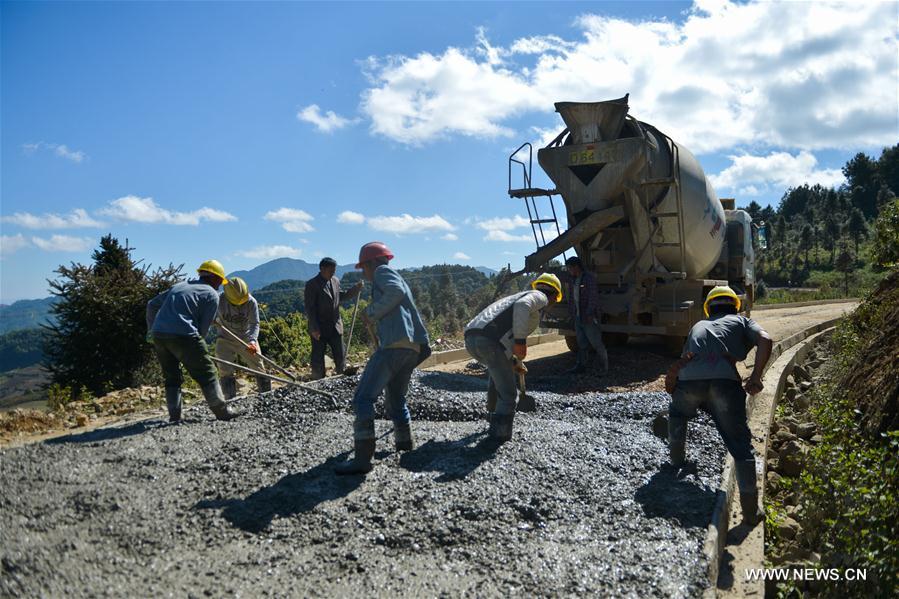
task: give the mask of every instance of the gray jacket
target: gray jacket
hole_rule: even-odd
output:
[[[234,305],[225,299],[220,299],[218,310],[218,318],[226,328],[237,335],[246,342],[257,342],[260,329],[259,309],[257,300],[250,294],[248,301],[241,305]],[[224,339],[231,339],[227,334],[223,334]]]
[[[466,334],[476,331],[499,342],[505,349],[507,355],[511,357],[513,347],[515,342],[524,343],[526,339],[539,325],[542,309],[548,305],[548,299],[544,293],[534,290],[529,290],[505,297],[491,304],[469,322],[465,329]]]

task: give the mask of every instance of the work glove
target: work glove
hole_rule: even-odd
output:
[[[255,355],[259,353],[259,349],[258,342],[256,341],[251,341],[246,345],[248,346],[248,350],[251,354]]]
[[[148,331],[145,338],[146,342],[152,344],[154,339],[152,334],[153,333]]]
[[[695,354],[693,352],[689,352],[673,364],[668,370],[665,377],[665,389],[667,393],[672,394],[675,389],[678,378],[679,371],[688,363],[692,360]]]
[[[310,334],[312,338],[314,338],[316,341],[320,340],[321,335],[320,331],[312,331]]]
[[[520,343],[516,342],[513,347],[513,355],[522,360],[526,359],[527,353],[527,343]]]

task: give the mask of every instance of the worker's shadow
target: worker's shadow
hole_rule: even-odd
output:
[[[481,431],[466,436],[460,439],[443,441],[430,440],[416,448],[414,451],[402,454],[400,458],[400,466],[412,472],[442,472],[435,480],[437,482],[449,482],[464,479],[486,461],[492,458],[499,447],[498,443],[488,438],[485,432]]]
[[[162,428],[168,425],[153,421],[141,421],[129,425],[116,427],[100,428],[91,431],[49,439],[45,443],[49,445],[76,443],[91,443],[119,439],[141,434],[148,431]]]
[[[361,485],[364,476],[335,476],[334,467],[346,460],[350,452],[343,452],[304,472],[286,475],[274,484],[260,489],[243,499],[203,500],[195,504],[194,509],[222,509],[222,516],[234,526],[248,532],[257,533],[265,531],[275,517],[286,517],[310,511],[323,502],[346,496]]]
[[[716,498],[716,492],[668,469],[655,473],[646,484],[637,489],[634,500],[641,505],[646,516],[652,518],[658,517],[676,520],[682,528],[704,528],[709,525]]]

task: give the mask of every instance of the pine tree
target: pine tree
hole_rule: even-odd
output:
[[[858,253],[858,247],[860,238],[864,237],[867,232],[867,224],[863,214],[858,208],[854,208],[850,214],[846,227],[846,229],[854,243],[856,256]]]
[[[152,359],[152,348],[145,342],[146,328],[146,303],[158,293],[168,288],[180,279],[180,267],[169,266],[150,273],[149,266],[139,266],[131,257],[132,248],[121,245],[117,239],[108,234],[101,239],[99,248],[92,253],[93,265],[74,264],[57,268],[59,279],[49,282],[52,294],[59,298],[52,309],[56,324],[49,326],[44,349],[46,366],[51,373],[53,382],[72,388],[76,395],[83,387],[96,395],[110,390],[132,386],[139,380],[141,371]]]

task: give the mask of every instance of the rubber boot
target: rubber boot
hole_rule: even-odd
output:
[[[166,402],[169,415],[169,422],[174,423],[180,423],[182,416],[182,404],[181,387],[165,387]]]
[[[758,505],[758,491],[756,481],[756,468],[755,459],[747,460],[735,461],[735,475],[739,492],[739,496],[742,514],[743,518],[743,522],[751,526],[758,524],[764,516]]]
[[[498,397],[498,394],[495,386],[491,380],[488,384],[486,407],[487,412],[492,414],[495,410]]]
[[[668,438],[670,462],[673,467],[678,468],[682,467],[685,462],[685,452],[687,421],[682,417],[669,414],[668,421]]]
[[[335,469],[336,474],[341,475],[366,474],[372,470],[372,459],[374,455],[376,442],[375,439],[374,420],[368,420],[366,421],[358,422],[354,424],[354,458],[342,464],[338,465]]]
[[[224,399],[227,400],[234,398],[237,394],[237,379],[233,376],[225,376],[220,379],[220,383]]]
[[[394,423],[394,431],[395,447],[397,451],[411,451],[413,448],[413,440],[411,430],[410,422],[403,423]]]
[[[608,372],[609,365],[607,352],[604,346],[602,346],[601,349],[597,350],[597,354],[595,363],[596,365],[596,369],[595,376],[605,376]]]
[[[579,347],[577,354],[577,360],[576,365],[572,368],[565,371],[565,374],[582,374],[586,372],[587,354],[587,350]]]
[[[260,376],[256,376],[256,380],[257,390],[258,393],[264,393],[268,392],[272,390],[272,386],[271,379],[264,377]]]
[[[497,414],[491,414],[490,423],[488,431],[488,436],[491,440],[503,443],[509,441],[512,437],[514,414],[503,415]]]
[[[239,416],[239,414],[229,408],[225,402],[222,390],[218,380],[216,380],[201,388],[204,396],[210,408],[218,420],[226,421],[231,420]]]

